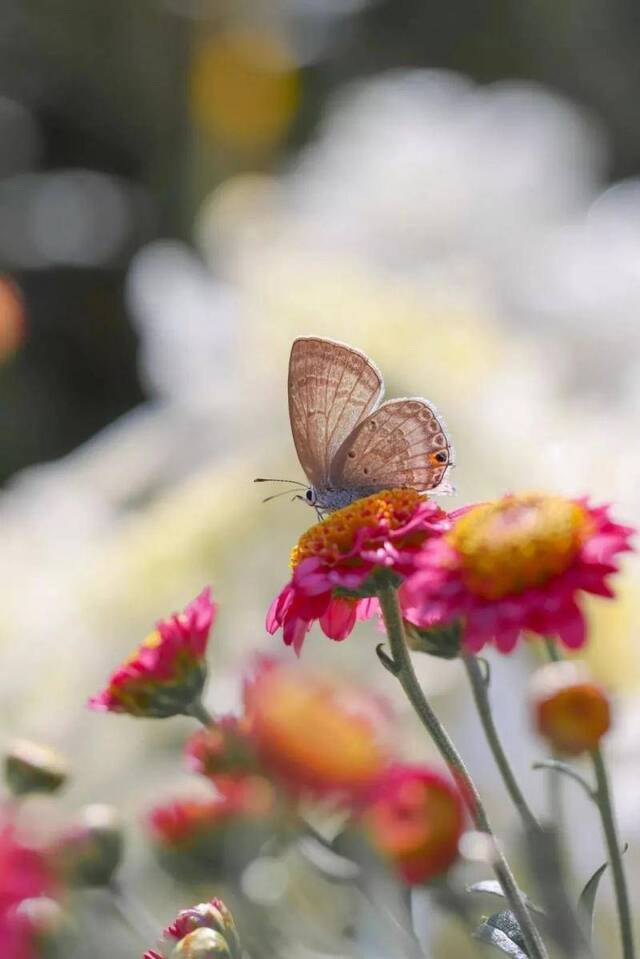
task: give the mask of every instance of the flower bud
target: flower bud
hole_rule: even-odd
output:
[[[464,820],[462,801],[452,782],[436,771],[426,767],[398,765],[392,768],[377,788],[361,819],[365,833],[374,847],[395,869],[407,884],[421,884],[446,871],[457,857],[459,841],[463,830]]]
[[[108,886],[122,858],[123,844],[123,835],[120,817],[115,809],[107,805],[96,804],[85,807],[81,812],[76,821],[58,840],[51,851],[54,865],[69,883],[80,886]]]
[[[535,725],[538,731],[558,752],[573,756],[595,749],[610,726],[610,704],[605,691],[593,681],[585,665],[581,663],[564,661],[547,664],[535,672],[530,685],[530,696]]]
[[[165,929],[164,936],[170,940],[181,939],[197,929],[202,928],[212,929],[223,936],[227,944],[232,959],[241,959],[241,950],[239,938],[233,916],[222,900],[215,898],[208,902],[199,904],[181,911],[175,921]]]
[[[189,934],[178,943],[171,955],[171,959],[232,959],[232,955],[224,938],[219,932],[208,928],[200,928]]]
[[[54,900],[45,896],[25,899],[18,905],[15,911],[15,917],[22,927],[36,950],[39,959],[46,959],[56,957],[66,953],[69,942],[71,929],[68,918],[59,904]]]
[[[10,747],[5,756],[5,780],[14,797],[38,792],[47,793],[54,793],[63,786],[68,776],[68,766],[63,756],[52,749],[27,740],[16,740]]]

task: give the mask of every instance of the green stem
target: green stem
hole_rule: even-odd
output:
[[[416,713],[461,787],[461,792],[477,830],[486,834],[491,838],[496,857],[492,866],[509,904],[518,921],[530,959],[547,959],[547,953],[539,933],[526,906],[509,865],[501,850],[492,830],[477,789],[459,753],[427,701],[417,679],[407,647],[401,613],[395,589],[392,585],[382,585],[377,592],[393,659],[396,675]]]
[[[635,959],[632,923],[627,884],[625,875],[606,766],[601,749],[596,747],[590,754],[597,786],[594,798],[598,806],[612,874],[618,913],[623,955],[624,959]],[[549,658],[554,661],[559,661],[563,658],[554,641],[546,637],[545,644]]]
[[[622,859],[622,855],[618,836],[605,761],[601,751],[598,747],[590,753],[597,784],[596,800],[599,810],[611,867],[617,904],[623,953],[624,959],[634,959],[635,953],[633,938],[632,923],[628,892]]]
[[[200,722],[206,727],[210,726],[215,722],[212,716],[204,706],[200,698],[195,699],[185,711],[185,715],[191,716]]]
[[[536,817],[530,808],[520,788],[502,745],[495,725],[487,692],[487,685],[481,672],[477,658],[473,654],[463,653],[462,657],[469,680],[477,710],[482,724],[487,741],[491,750],[507,791],[523,822],[525,829],[536,832],[542,828]]]
[[[114,909],[123,921],[139,938],[141,942],[149,944],[157,940],[162,926],[155,921],[141,904],[131,894],[129,890],[124,890],[120,883],[113,881],[106,888]]]

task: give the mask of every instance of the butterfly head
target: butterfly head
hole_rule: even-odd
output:
[[[313,507],[315,507],[318,501],[318,495],[316,489],[312,486],[305,491],[304,497],[306,502]]]

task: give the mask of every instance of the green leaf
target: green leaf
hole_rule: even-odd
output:
[[[473,933],[474,938],[491,945],[497,950],[515,959],[528,959],[520,927],[514,914],[509,909],[491,916],[482,923]]]
[[[578,911],[585,919],[588,929],[591,931],[596,897],[600,881],[609,864],[607,860],[594,872],[584,887],[578,901]],[[628,850],[628,844],[624,844],[623,855]]]
[[[475,883],[467,887],[467,892],[481,893],[505,898],[503,890],[499,882],[496,880],[489,879]],[[528,909],[540,915],[545,915],[544,910],[533,902],[526,894],[521,891],[519,892]]]
[[[420,628],[406,621],[405,626],[408,646],[414,651],[422,652],[445,659],[452,659],[457,657],[460,653],[462,634],[461,622],[457,620],[452,623],[439,625],[428,628]]]

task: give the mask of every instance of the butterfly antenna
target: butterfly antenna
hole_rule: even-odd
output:
[[[271,495],[262,500],[263,504],[282,496],[287,495],[294,491],[290,489],[283,491]]]
[[[270,482],[279,483],[287,483],[293,486],[297,486],[305,488],[307,484],[303,483],[299,481],[283,479],[279,478],[264,478],[260,477],[254,479],[254,483]]]

